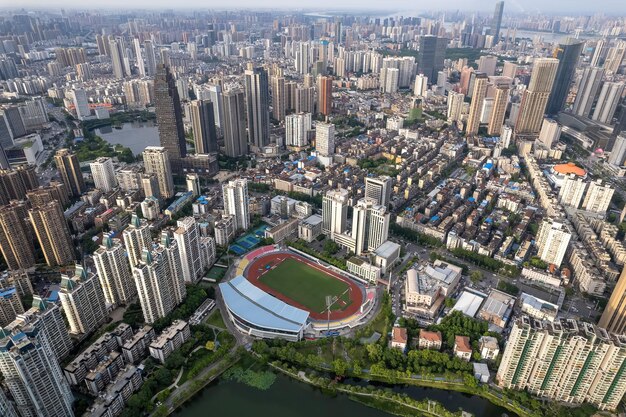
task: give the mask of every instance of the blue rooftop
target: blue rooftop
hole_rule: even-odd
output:
[[[240,275],[228,282],[219,284],[224,301],[228,308],[237,316],[257,326],[266,328],[292,332],[298,332],[305,326],[309,316],[308,312],[287,304],[265,292],[251,283],[244,277]]]

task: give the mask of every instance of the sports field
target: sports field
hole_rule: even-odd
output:
[[[261,283],[300,304],[313,312],[321,313],[326,310],[326,296],[339,297],[338,301],[331,307],[331,311],[344,310],[352,303],[350,287],[347,283],[311,266],[292,258],[287,258],[278,263],[271,261],[261,266],[264,270],[258,279]]]

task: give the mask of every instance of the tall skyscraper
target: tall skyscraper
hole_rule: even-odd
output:
[[[334,240],[334,235],[343,233],[347,227],[347,217],[349,193],[344,189],[338,189],[334,190],[330,190],[323,196],[322,215],[322,232]]]
[[[6,396],[3,390],[0,389],[0,415],[7,417],[18,417],[17,411],[15,409],[12,403]]]
[[[608,162],[613,165],[620,166],[624,165],[626,158],[626,132],[623,132],[616,137],[615,142],[611,151],[609,155]]]
[[[571,86],[573,76],[577,66],[584,44],[584,43],[577,39],[569,38],[564,42],[559,44],[554,54],[555,58],[560,59],[552,88],[546,112],[553,115],[556,114],[563,109]]]
[[[249,202],[247,179],[237,179],[223,184],[222,188],[223,192],[224,212],[225,216],[233,216],[236,229],[247,230],[250,225]]]
[[[493,18],[493,24],[492,33],[494,37],[494,44],[498,43],[500,39],[500,33],[503,14],[504,6],[504,1],[498,1],[496,3]]]
[[[389,220],[390,215],[384,206],[378,205],[374,199],[363,198],[358,201],[353,211],[351,236],[355,243],[355,255],[360,255],[365,251],[373,251],[386,241],[388,236]]]
[[[620,402],[626,390],[626,380],[622,375],[622,371],[626,366],[626,338],[621,334],[612,334],[590,323],[578,322],[572,319],[559,319],[553,322],[541,322],[524,315],[516,319],[511,330],[496,378],[502,388],[524,390],[544,398],[576,404],[588,402],[603,410],[614,410]]]
[[[119,239],[115,239],[109,234],[103,234],[102,244],[93,254],[93,258],[100,283],[107,304],[114,306],[126,305],[130,303],[136,295],[136,289],[133,281],[129,259],[126,254],[126,250]]]
[[[67,223],[60,205],[57,201],[53,201],[29,210],[28,214],[36,236],[47,263],[49,266],[66,265],[72,262],[75,258],[74,247]]]
[[[560,203],[563,205],[575,208],[579,207],[588,183],[581,177],[572,174],[565,178],[559,192],[558,198]]]
[[[181,170],[181,158],[186,157],[186,143],[179,96],[173,76],[165,65],[159,64],[157,68],[154,85],[155,91],[155,106],[160,143],[167,151],[169,156],[172,172],[177,173]]]
[[[538,140],[548,149],[552,147],[559,140],[561,132],[561,126],[554,120],[546,118],[543,122],[541,130],[539,134]]]
[[[142,254],[144,249],[150,250],[152,246],[152,241],[148,221],[141,219],[134,213],[132,216],[130,225],[123,231],[123,238],[125,247],[128,254],[128,258],[131,268],[137,265],[141,260]]]
[[[245,89],[247,109],[247,123],[249,143],[257,148],[261,148],[269,144],[269,134],[270,130],[269,113],[269,89],[268,78],[266,70],[261,67],[250,67],[244,72],[245,80]]]
[[[335,151],[335,128],[334,124],[330,123],[317,122],[315,126],[315,130],[316,134],[315,138],[316,144],[316,151],[321,155],[330,157],[334,155]]]
[[[365,190],[364,195],[365,197],[374,201],[376,205],[380,205],[387,207],[391,198],[392,184],[393,182],[391,177],[387,176],[381,176],[377,177],[365,177]]]
[[[601,123],[611,124],[618,105],[620,101],[626,85],[624,82],[605,82],[602,86],[592,117],[592,119]]]
[[[589,117],[592,106],[598,94],[604,73],[604,69],[597,67],[586,67],[583,71],[576,96],[572,111],[576,115],[584,117]]]
[[[66,186],[66,188],[70,195],[77,197],[85,192],[86,188],[78,159],[75,153],[72,152],[68,149],[59,149],[55,155],[55,163],[61,177],[62,181]]]
[[[595,181],[590,182],[582,207],[585,211],[602,214],[606,214],[615,190],[611,185],[607,183],[604,184],[600,178]]]
[[[35,327],[28,326],[21,332],[17,334],[10,334],[0,331],[0,372],[3,376],[4,383],[13,397],[18,411],[21,416],[74,417],[72,405],[74,399],[68,383],[65,379],[51,347],[52,341],[47,339],[46,334]]]
[[[87,119],[90,115],[90,111],[88,99],[85,90],[80,88],[76,88],[71,91],[72,95],[71,95],[76,113],[78,119],[83,120]]]
[[[538,249],[538,256],[544,261],[555,266],[560,267],[568,247],[569,242],[572,236],[568,226],[563,223],[544,218],[539,228],[536,242]]]
[[[606,329],[607,331],[619,334],[626,334],[626,267],[623,267],[619,278],[615,287],[612,292],[608,302],[598,323],[598,326]]]
[[[149,40],[144,40],[144,49],[146,61],[146,74],[150,76],[155,76],[157,71],[156,68],[156,59],[153,42]]]
[[[182,274],[185,282],[194,283],[201,279],[204,271],[204,266],[202,261],[200,243],[200,233],[198,225],[193,217],[186,217],[177,221],[177,227],[173,234],[179,250],[182,262]]]
[[[298,113],[296,114],[291,114],[285,117],[285,129],[286,145],[294,147],[305,147],[309,144],[308,138],[308,134],[311,129],[312,114],[308,113]]]
[[[210,85],[206,87],[209,95],[210,100],[213,105],[214,117],[215,124],[218,128],[222,129],[223,121],[223,106],[222,89],[220,85]]]
[[[428,77],[422,74],[418,74],[415,78],[414,87],[414,95],[420,97],[425,96],[425,95],[427,91]]]
[[[126,76],[130,76],[130,73],[126,73],[126,68],[124,60],[125,59],[124,46],[121,39],[113,39],[109,41],[110,52],[112,63],[113,74],[115,78],[120,79],[124,78]]]
[[[443,70],[445,53],[448,40],[445,38],[440,38],[435,36],[427,35],[419,38],[419,50],[417,62],[418,65],[417,70],[418,73],[423,74],[430,79],[433,80],[437,79],[438,72]]]
[[[500,85],[496,87],[494,99],[493,109],[489,118],[488,129],[487,131],[488,135],[498,136],[501,132],[504,123],[509,94],[509,87],[506,85]]]
[[[182,264],[179,250],[176,242],[171,240],[168,234],[164,231],[161,244],[151,250],[144,248],[140,263],[133,268],[133,275],[144,318],[147,323],[152,323],[170,313],[176,306],[182,302],[186,294],[182,269]]]
[[[603,68],[612,73],[615,74],[618,72],[621,65],[626,55],[626,40],[618,40],[613,47],[609,48],[607,55]]]
[[[99,157],[94,162],[90,163],[90,167],[95,186],[97,188],[104,192],[109,192],[118,186],[112,159],[108,157]]]
[[[478,133],[480,122],[482,108],[484,99],[486,98],[488,79],[485,73],[477,73],[474,84],[468,119],[465,131],[467,135],[474,135]]]
[[[159,190],[162,198],[171,198],[174,194],[174,189],[172,173],[170,166],[169,151],[164,147],[149,146],[144,149],[143,155],[144,165],[146,173],[151,174],[155,174],[157,178],[159,186]]]
[[[24,310],[20,299],[20,295],[15,287],[5,287],[0,290],[0,327],[6,326],[14,320],[17,315],[24,313]]]
[[[535,60],[529,85],[523,94],[518,117],[514,127],[517,134],[534,134],[539,133],[548,101],[554,82],[559,62],[556,58],[540,58]]]
[[[61,275],[61,281],[59,295],[64,312],[69,324],[70,332],[74,334],[88,334],[96,330],[107,321],[108,313],[106,308],[104,295],[96,274],[89,273],[81,266],[77,264],[74,276]]]
[[[142,78],[146,76],[146,70],[144,62],[142,55],[140,40],[138,38],[134,38],[133,41],[134,51],[139,74]]]
[[[29,230],[25,221],[26,209],[25,204],[15,203],[0,208],[0,249],[7,265],[10,270],[25,269],[35,266],[35,257],[31,234],[26,232]]]
[[[213,153],[218,151],[217,136],[214,117],[213,103],[207,100],[195,100],[190,103],[191,118],[196,154],[206,154]]]
[[[448,106],[447,118],[451,122],[455,122],[461,120],[462,114],[463,114],[464,94],[451,91],[448,94],[447,102]]]
[[[244,93],[239,89],[234,89],[225,92],[222,96],[223,100],[223,120],[222,127],[224,135],[225,155],[232,157],[237,157],[248,154],[248,147],[246,137],[245,112],[245,106]]]
[[[326,116],[331,114],[332,108],[332,78],[327,76],[322,76],[319,78],[318,89],[319,101],[318,108],[318,112]]]
[[[286,103],[285,82],[285,78],[281,75],[277,75],[272,77],[271,85],[272,101],[272,115],[273,119],[280,121],[284,121],[286,114]]]

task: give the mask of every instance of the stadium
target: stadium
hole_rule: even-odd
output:
[[[292,248],[282,248],[276,245],[270,245],[255,250],[242,257],[236,267],[235,278],[219,285],[230,319],[241,332],[254,336],[265,338],[284,338],[290,340],[322,336],[361,324],[373,307],[376,292],[376,288],[368,288],[360,279],[334,267],[325,265],[317,259]]]

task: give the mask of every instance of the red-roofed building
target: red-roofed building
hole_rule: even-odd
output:
[[[472,354],[472,350],[469,337],[465,336],[455,336],[454,354],[461,359],[469,362]]]
[[[438,331],[434,332],[421,329],[419,335],[418,344],[418,348],[425,349],[440,350],[442,346],[442,334]]]
[[[406,348],[408,340],[408,336],[407,329],[402,327],[394,327],[392,331],[392,338],[390,344],[391,348],[396,348],[404,351]]]

